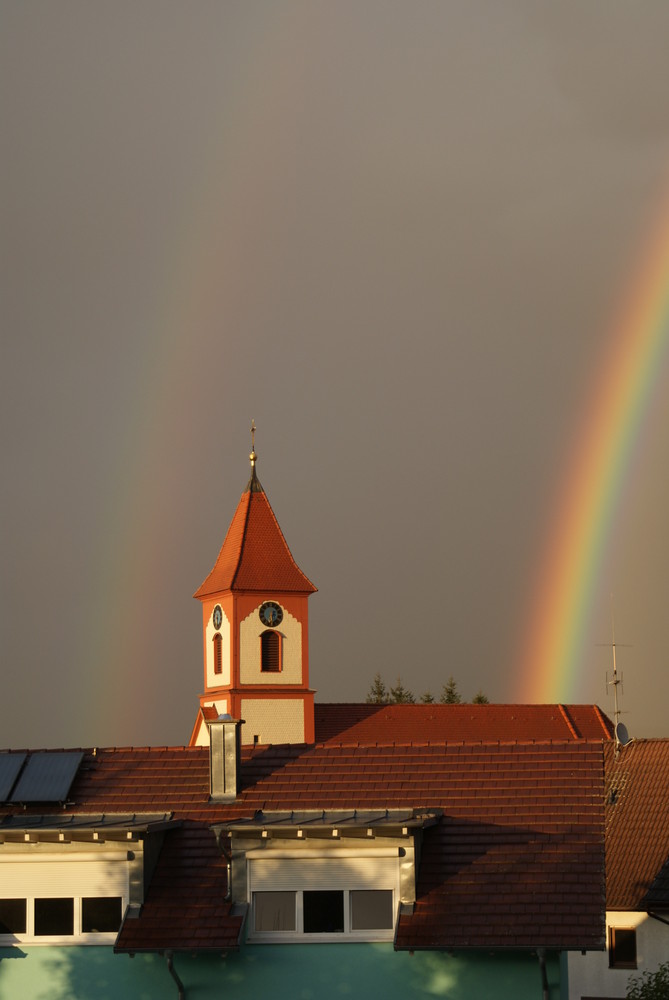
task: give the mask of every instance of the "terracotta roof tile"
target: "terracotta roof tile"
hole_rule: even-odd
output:
[[[139,918],[126,918],[115,946],[116,951],[136,951],[161,949],[186,950],[228,950],[237,948],[242,925],[242,918],[232,914],[232,903],[223,903],[227,889],[227,877],[225,860],[217,848],[214,835],[206,826],[188,823],[183,827],[168,833]]]
[[[213,569],[193,596],[199,598],[224,591],[295,592],[306,594],[312,593],[317,590],[295,563],[266,495],[262,490],[251,489],[251,482],[240,500]]]
[[[601,743],[572,740],[526,743],[500,742],[344,746],[335,743],[244,748],[241,793],[230,806],[208,801],[208,751],[204,748],[123,748],[88,753],[71,789],[71,802],[62,813],[167,811],[185,822],[181,829],[168,833],[140,918],[125,921],[118,943],[121,950],[235,948],[241,924],[224,901],[226,869],[210,829],[213,824],[270,811],[343,808],[441,808],[444,814],[438,825],[425,831],[415,912],[401,917],[396,943],[399,948],[452,947],[600,947],[603,942],[603,768]],[[223,905],[223,916],[214,918],[214,909]],[[0,819],[12,808],[0,807]]]
[[[527,740],[610,739],[613,735],[613,723],[594,705],[573,705],[565,706],[546,704],[518,705],[487,704],[429,705],[327,704],[315,704],[315,733],[317,742],[336,742],[353,744],[398,743],[416,742],[417,737],[422,743],[491,740],[523,741]]]
[[[627,910],[661,908],[669,908],[669,740],[665,739],[635,740],[617,751],[614,742],[606,745],[606,796],[607,908]]]

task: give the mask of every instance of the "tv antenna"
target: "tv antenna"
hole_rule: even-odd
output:
[[[612,652],[613,670],[611,680],[608,679],[608,671],[606,675],[606,688],[613,687],[614,697],[614,725],[616,742],[618,746],[624,746],[631,741],[627,728],[624,723],[620,721],[621,710],[619,706],[618,691],[618,687],[621,686],[621,695],[623,692],[623,675],[618,673],[617,669],[616,652],[617,643],[615,637],[615,620],[613,604],[613,594],[611,594],[611,616],[612,640],[610,644],[598,644],[601,645],[610,645]],[[621,644],[626,646],[629,644]]]

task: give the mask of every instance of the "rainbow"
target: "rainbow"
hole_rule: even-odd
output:
[[[185,425],[190,402],[201,394],[201,365],[218,365],[221,373],[217,416],[221,426],[236,426],[239,418],[232,402],[234,373],[227,359],[228,331],[244,313],[247,300],[258,295],[250,277],[261,240],[264,214],[272,206],[274,171],[268,171],[266,158],[248,155],[257,135],[264,136],[287,171],[300,152],[299,143],[280,129],[275,105],[267,100],[258,79],[271,80],[276,102],[297,108],[306,91],[304,76],[312,48],[305,38],[303,61],[294,59],[293,50],[275,45],[280,12],[264,18],[257,33],[246,36],[241,28],[234,73],[236,99],[227,94],[212,111],[190,183],[185,183],[166,232],[163,252],[139,315],[131,317],[137,328],[136,373],[125,400],[120,400],[118,430],[108,441],[109,479],[99,514],[92,562],[96,569],[95,585],[86,596],[73,660],[96,667],[84,671],[77,692],[77,707],[86,712],[90,730],[103,742],[116,742],[121,725],[147,733],[164,707],[156,703],[155,675],[143,665],[155,662],[155,629],[147,624],[147,598],[171,572],[166,541],[173,529],[161,524],[158,513],[163,505],[158,485],[166,478],[153,475],[157,464],[170,469],[176,455],[188,451],[183,439],[193,430]],[[188,520],[192,488],[188,475],[174,463],[169,500],[177,524]],[[318,39],[322,28],[320,15],[314,17],[310,28]],[[249,412],[262,419],[262,407],[249,400]],[[189,603],[193,582],[184,581],[184,602]]]
[[[524,632],[516,682],[515,701],[562,702],[573,700],[581,687],[579,674],[584,655],[585,636],[615,518],[623,499],[628,474],[659,381],[669,342],[669,200],[659,215],[609,341],[613,345],[599,369],[583,424],[584,432],[568,461],[567,470],[552,518],[534,586],[528,627]]]

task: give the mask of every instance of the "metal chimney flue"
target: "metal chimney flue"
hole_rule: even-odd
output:
[[[208,724],[210,740],[210,797],[212,801],[231,802],[235,800],[240,790],[241,754],[241,727],[244,720],[236,720],[226,713]]]

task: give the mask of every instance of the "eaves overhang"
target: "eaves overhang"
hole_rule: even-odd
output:
[[[78,813],[63,815],[34,815],[14,814],[3,817],[0,821],[0,845],[24,842],[47,842],[80,841],[84,843],[106,840],[122,841],[135,839],[148,834],[155,833],[180,826],[182,821],[173,819],[173,813],[106,813],[100,814]]]
[[[215,824],[211,828],[220,842],[221,835],[280,836],[308,837],[339,836],[390,836],[405,835],[436,824],[443,813],[439,808],[411,809],[359,810],[354,808],[342,810],[314,810],[275,812],[256,811],[252,816],[239,818]]]

